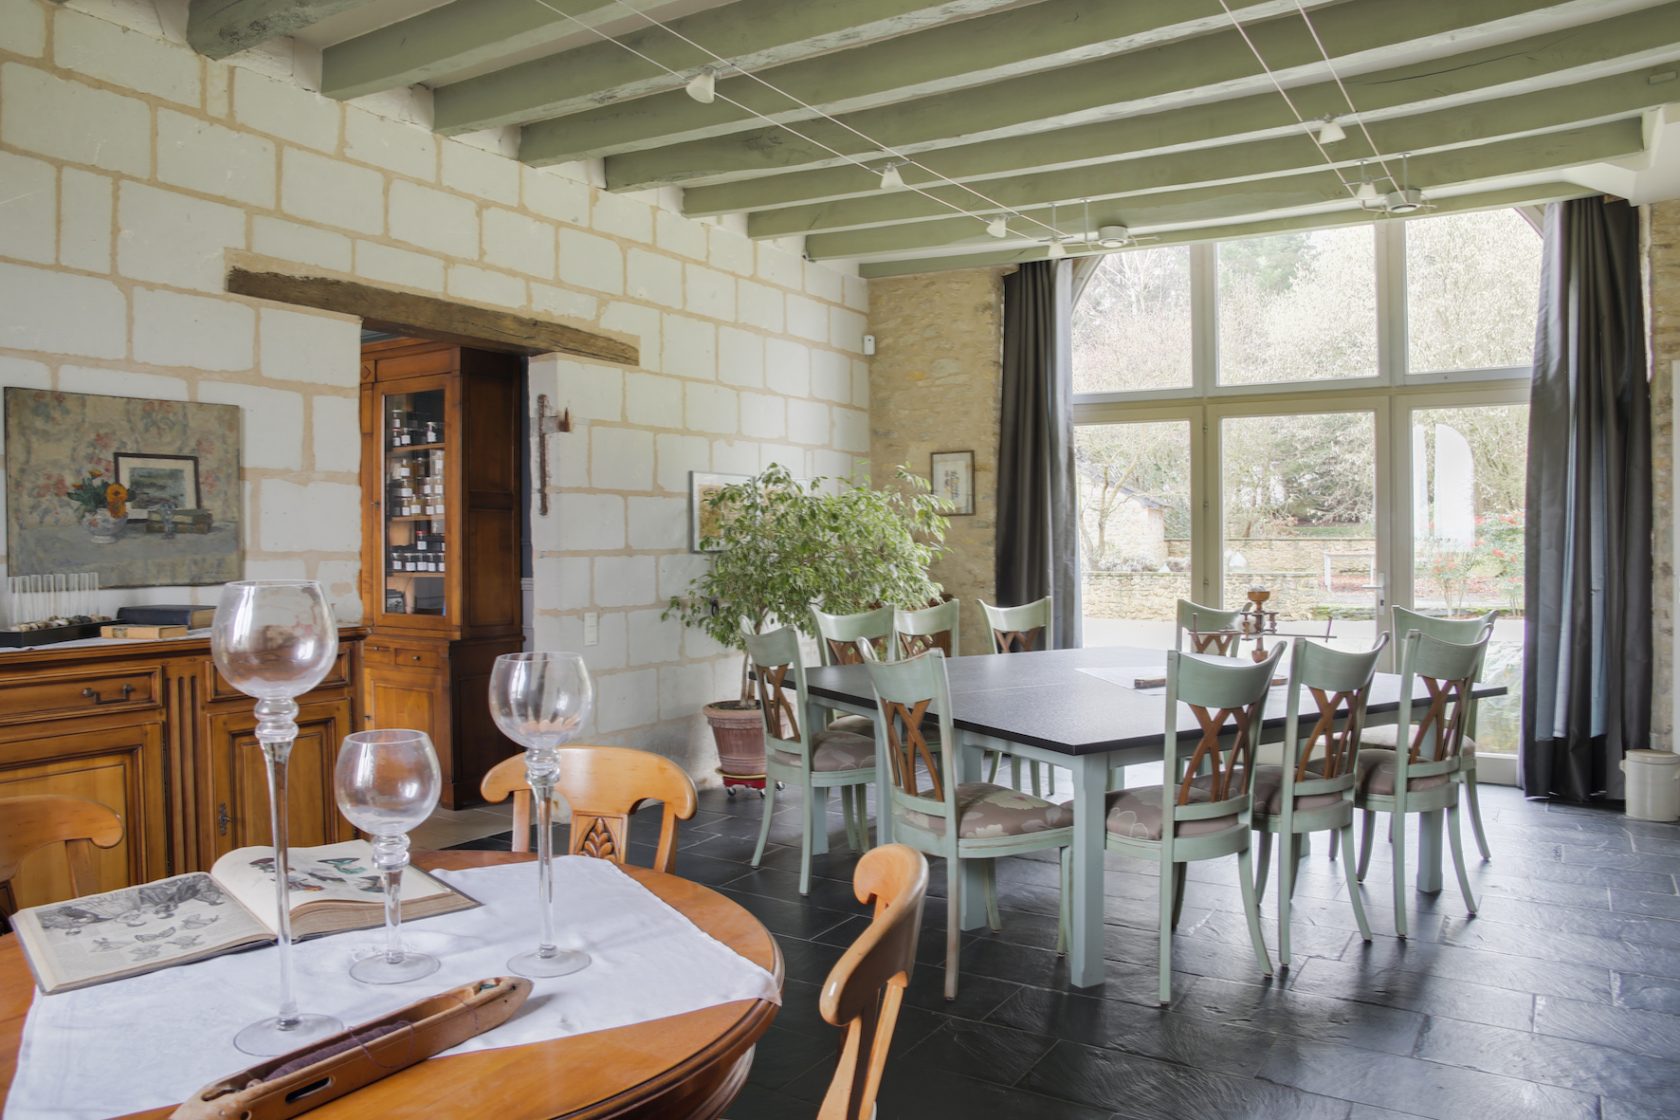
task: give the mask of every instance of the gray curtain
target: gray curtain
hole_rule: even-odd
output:
[[[1077,543],[1077,498],[1075,488],[1070,392],[1072,277],[1069,260],[1028,263],[1004,280],[1002,387],[996,549],[996,594],[1001,605],[1017,605],[1054,594],[1056,646],[1073,649],[1081,644]]]
[[[1626,750],[1647,746],[1651,695],[1652,521],[1649,398],[1636,213],[1628,204],[1595,197],[1548,206],[1530,413],[1526,538],[1526,607],[1521,784],[1527,794],[1582,801],[1597,797],[1623,798],[1625,787],[1619,764]]]

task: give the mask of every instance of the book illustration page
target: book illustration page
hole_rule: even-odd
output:
[[[66,978],[92,977],[128,969],[140,964],[161,966],[183,958],[199,956],[215,946],[268,938],[270,933],[206,874],[196,873],[117,891],[37,908],[31,914],[40,929],[35,946],[50,954],[53,971]]]
[[[320,901],[364,903],[372,907],[383,907],[383,878],[372,862],[372,847],[365,842],[353,841],[324,847],[291,850],[288,877],[289,900],[292,911]],[[250,847],[232,851],[218,860],[212,872],[231,894],[258,915],[272,915],[275,869],[272,851],[266,847]],[[410,866],[403,871],[402,898],[409,899],[437,893],[437,885]]]

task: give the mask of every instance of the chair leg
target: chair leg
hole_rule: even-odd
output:
[[[776,779],[767,775],[765,782],[764,797],[761,803],[762,811],[762,823],[756,848],[750,864],[756,869],[760,864],[767,842],[776,795]]]
[[[1292,896],[1296,877],[1296,850],[1298,846],[1298,833],[1283,837],[1279,847],[1278,884],[1279,888],[1278,915],[1279,966],[1286,968],[1290,966],[1291,954],[1290,925]]]
[[[812,805],[819,790],[807,785],[804,790],[806,801],[801,807],[801,858],[799,892],[802,896],[808,895],[809,891],[815,826],[814,815]]]
[[[1176,875],[1164,864],[1161,870],[1159,886],[1159,983],[1158,996],[1160,1005],[1164,1007],[1171,1005],[1171,948],[1173,936],[1173,915]]]
[[[1291,836],[1289,847],[1288,857],[1291,861],[1291,866],[1297,869],[1304,854],[1304,847],[1308,841],[1307,834],[1296,833]],[[1294,889],[1299,880],[1299,875],[1292,875],[1289,884],[1289,894],[1292,899]]]
[[[1249,849],[1245,847],[1238,852],[1239,884],[1242,890],[1245,913],[1255,954],[1264,974],[1268,976],[1273,975],[1273,970],[1264,942],[1260,922],[1258,905],[1254,889],[1252,863]]]
[[[957,994],[961,925],[961,894],[963,877],[960,860],[952,858],[946,860],[948,901],[947,924],[947,938],[944,993],[946,1001],[954,1000]]]
[[[859,850],[857,838],[852,791],[853,787],[847,786],[841,786],[839,792],[839,799],[842,812],[845,836],[848,847],[855,853]]]
[[[1179,925],[1185,892],[1187,864],[1183,862],[1176,862],[1174,866],[1174,902],[1172,916],[1172,927],[1175,932]]]
[[[1463,772],[1463,784],[1467,799],[1472,830],[1481,857],[1484,862],[1492,860],[1480,812],[1475,769],[1473,768]]]
[[[1447,822],[1449,839],[1452,856],[1461,892],[1468,914],[1474,916],[1477,911],[1477,904],[1468,879],[1463,850],[1459,817],[1460,813],[1459,807],[1455,805],[1447,809]]]
[[[993,932],[1001,931],[1002,925],[999,909],[996,882],[996,859],[988,859],[983,861],[984,872],[985,900],[989,927]]]
[[[1339,831],[1339,839],[1342,850],[1342,859],[1346,882],[1357,924],[1363,940],[1368,943],[1372,941],[1372,935],[1363,904],[1360,885],[1351,871],[1355,863],[1352,820]],[[1331,845],[1333,850],[1336,845],[1336,840],[1332,838]]]
[[[1405,865],[1406,830],[1399,812],[1391,814],[1391,833],[1393,849],[1393,865],[1392,869],[1396,932],[1399,938],[1404,939],[1408,937],[1406,905],[1407,901]]]
[[[1071,847],[1064,847],[1059,850],[1060,864],[1060,891],[1058,913],[1058,933],[1057,954],[1064,957],[1067,951],[1069,929],[1071,922],[1071,896],[1072,888]]]
[[[870,849],[872,844],[868,814],[867,784],[860,784],[854,787],[853,794],[856,805],[856,818],[859,837],[859,852],[866,852]]]
[[[1268,880],[1272,842],[1272,833],[1268,830],[1258,831],[1258,845],[1255,889],[1257,901],[1263,899]]]
[[[1374,839],[1376,815],[1375,811],[1369,810],[1362,810],[1362,838],[1356,872],[1357,881],[1363,882],[1368,870]]]

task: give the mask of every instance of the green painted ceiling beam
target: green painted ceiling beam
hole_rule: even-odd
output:
[[[1426,190],[1634,156],[1644,151],[1643,125],[1639,117],[1418,156],[1410,161],[1409,185]],[[1349,194],[1328,168],[1298,175],[1245,181],[1092,203],[1091,226],[1122,225],[1145,232],[1153,226],[1204,223],[1347,202]],[[804,251],[812,259],[900,256],[923,250],[973,243],[977,250],[992,240],[984,232],[982,219],[954,217],[923,222],[807,236]],[[1079,233],[1084,215],[1063,208],[1058,216],[1058,228],[1065,234]],[[1010,222],[1014,236],[1036,238],[1033,222],[1019,218]],[[1048,205],[1019,209],[1028,218],[1048,223],[1052,215]]]
[[[925,195],[908,190],[875,193],[869,197],[757,212],[749,215],[748,233],[757,238],[864,228],[949,216],[952,206],[990,214],[1000,209],[1037,205],[1049,200],[1107,199],[1307,171],[1324,166],[1324,159],[1309,137],[1300,135],[985,181],[978,186],[996,207],[957,187],[934,188]],[[1374,157],[1381,152],[1396,175],[1400,172],[1398,152],[1424,153],[1625,116],[1663,104],[1674,88],[1649,82],[1651,71],[1642,70],[1573,86],[1370,123],[1375,152],[1356,129],[1331,151],[1351,180],[1360,176],[1352,161],[1371,157],[1370,174],[1375,180],[1383,174]]]
[[[1232,239],[1301,230],[1357,225],[1378,220],[1409,220],[1401,217],[1384,218],[1359,209],[1174,230],[1151,238],[1146,243],[1120,250],[1090,250],[1095,253],[1125,252],[1164,246]],[[859,265],[859,274],[867,279],[883,278],[962,269],[1008,267],[1046,258],[1043,247],[1037,246],[991,252],[868,262]],[[1560,181],[1447,197],[1419,217],[1547,203],[1597,194],[1594,189]],[[1069,249],[1069,257],[1085,255],[1085,249]]]
[[[1109,58],[851,114],[840,118],[873,140],[872,144],[828,121],[807,121],[798,126],[810,141],[771,126],[721,139],[684,143],[609,157],[605,168],[608,189],[636,189],[715,176],[829,166],[843,161],[825,148],[866,159],[881,146],[903,152],[918,152],[984,140],[1028,136],[1049,130],[1155,110],[1194,96],[1207,101],[1270,88],[1242,37],[1234,29]],[[1436,55],[1529,36],[1569,22],[1588,18],[1579,4],[1556,5],[1543,0],[1473,0],[1407,5],[1401,19],[1392,0],[1350,0],[1319,10],[1313,20],[1344,77],[1376,68],[1409,52]],[[1285,82],[1324,79],[1320,50],[1298,15],[1249,25],[1248,32],[1269,64]]]
[[[1036,3],[927,29],[881,42],[775,67],[759,76],[804,103],[833,115],[980,85],[1200,35],[1230,26],[1217,0],[1042,0]],[[704,107],[677,90],[529,126],[523,156],[530,163],[553,163],[680,142],[718,137],[759,127],[758,114],[790,122],[811,117],[808,111],[749,77],[734,75],[719,81],[717,91],[745,108],[721,100]],[[1233,0],[1232,9],[1249,19],[1295,12],[1294,0]],[[1304,0],[1312,8],[1328,0]]]
[[[596,42],[436,89],[434,97],[434,120],[437,131],[448,134],[557,117],[616,100],[675,90],[714,58],[663,28],[649,26],[616,36],[617,42]],[[755,71],[791,61],[907,33],[920,28],[989,11],[1020,0],[848,0],[844,3],[738,0],[669,22],[669,27],[739,67]],[[678,78],[629,52],[626,45],[681,74]]]
[[[196,51],[213,59],[221,59],[270,39],[291,35],[326,18],[363,5],[368,0],[191,0],[188,16],[187,40]]]
[[[1610,65],[1629,70],[1644,61],[1656,61],[1680,51],[1680,2],[1586,25],[1566,36],[1550,34],[1349,78],[1349,89],[1365,120],[1466,102],[1470,99],[1567,85]],[[1270,92],[1021,137],[942,149],[924,157],[930,168],[953,180],[978,182],[1028,170],[1043,171],[1294,133],[1299,127],[1281,98]],[[877,176],[852,164],[685,188],[683,210],[691,216],[707,216],[873,195],[879,189]],[[1292,88],[1291,96],[1309,119],[1347,109],[1333,81]],[[923,186],[940,181],[910,165],[901,170],[907,185]]]

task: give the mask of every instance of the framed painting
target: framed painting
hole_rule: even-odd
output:
[[[723,518],[727,517],[728,509],[712,506],[710,499],[727,486],[748,480],[751,476],[737,474],[690,472],[691,552],[719,551],[716,546],[705,547],[702,542],[717,535]]]
[[[942,513],[948,516],[972,515],[975,511],[974,498],[974,451],[944,451],[931,454],[930,483],[933,494],[943,503]]]
[[[240,471],[240,411],[236,406],[71,393],[9,387],[4,392],[5,466],[8,571],[15,575],[95,571],[102,588],[214,585],[241,578],[243,536]]]

